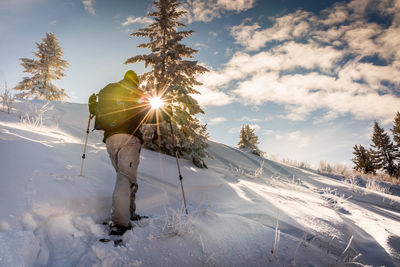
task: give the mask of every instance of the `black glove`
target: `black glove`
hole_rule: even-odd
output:
[[[97,115],[97,98],[96,94],[93,93],[89,98],[89,103],[88,101],[89,109],[90,114]]]

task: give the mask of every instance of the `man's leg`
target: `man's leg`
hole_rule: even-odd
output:
[[[136,183],[132,183],[131,186],[130,204],[130,216],[131,220],[133,219],[136,214],[136,208],[135,197],[136,193],[138,190],[138,184]]]
[[[111,217],[113,224],[122,226],[129,227],[130,223],[131,209],[132,203],[135,199],[132,193],[136,193],[137,188],[131,188],[132,183],[133,184],[137,185],[137,169],[139,164],[141,143],[139,139],[126,134],[115,134],[107,139],[107,150],[109,151],[110,157],[117,172],[117,179],[113,195],[113,205]]]
[[[112,199],[112,205],[111,220],[113,224],[125,227],[130,227],[130,213],[129,209],[130,195],[131,194],[130,189],[130,183],[127,177],[119,172],[118,172],[115,186]]]

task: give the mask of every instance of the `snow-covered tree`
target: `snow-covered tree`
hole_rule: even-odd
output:
[[[52,33],[46,33],[46,37],[42,39],[42,43],[36,43],[38,51],[33,53],[36,59],[20,58],[22,62],[21,65],[25,68],[24,72],[32,74],[32,77],[24,77],[23,80],[13,89],[22,92],[17,94],[17,97],[24,98],[28,98],[52,100],[62,100],[68,98],[68,97],[64,90],[56,87],[52,82],[52,80],[59,80],[60,78],[65,76],[64,71],[68,65],[67,61],[62,59],[63,53],[56,36]]]
[[[203,159],[210,156],[205,150],[208,146],[207,140],[209,136],[207,132],[207,125],[202,125],[196,118],[190,117],[187,122],[186,128],[181,126],[180,131],[176,131],[178,135],[178,140],[187,140],[179,143],[183,151],[182,152],[187,155],[183,155],[191,158],[193,163],[197,166],[203,168],[207,168],[207,166]]]
[[[393,139],[396,144],[396,147],[399,148],[400,148],[400,112],[397,112],[397,113],[394,119],[393,128],[391,130],[393,135]]]
[[[375,171],[376,169],[382,169],[391,176],[395,174],[396,170],[396,167],[394,163],[396,150],[389,136],[382,127],[381,128],[376,120],[374,124],[374,129],[372,137],[371,154],[373,161]]]
[[[155,8],[154,12],[147,14],[148,17],[154,18],[154,23],[131,34],[132,36],[150,38],[149,42],[141,44],[137,47],[150,49],[150,54],[137,55],[126,60],[125,64],[131,63],[144,62],[146,67],[151,67],[150,71],[143,74],[140,78],[145,90],[153,95],[161,96],[164,99],[168,100],[168,104],[172,106],[173,114],[172,124],[177,133],[178,141],[182,154],[190,157],[195,165],[201,167],[205,167],[203,159],[207,155],[204,149],[207,147],[206,140],[208,136],[203,125],[193,116],[199,113],[204,113],[197,102],[191,95],[200,93],[193,88],[201,83],[196,80],[196,76],[209,70],[199,65],[196,60],[191,60],[198,51],[189,47],[182,43],[183,39],[193,34],[193,30],[185,31],[180,31],[177,27],[187,27],[182,23],[178,21],[187,13],[179,8],[180,4],[177,0],[159,0],[152,2]],[[167,143],[170,142],[170,137],[169,126],[160,124],[158,131],[163,130],[168,132],[160,135],[161,142]]]
[[[15,98],[10,91],[7,86],[7,82],[5,82],[4,85],[4,92],[0,92],[0,97],[2,100],[3,108],[3,112],[7,111],[8,114],[10,114],[13,107]]]
[[[353,153],[354,157],[352,160],[355,165],[353,168],[357,171],[359,171],[363,173],[375,173],[375,171],[372,157],[370,152],[361,145],[357,146],[356,144],[353,148]]]
[[[400,177],[400,112],[397,112],[397,113],[394,119],[393,127],[391,130],[393,135],[393,139],[395,144],[396,154],[395,156],[396,160],[396,176],[399,177]]]
[[[259,144],[258,140],[258,136],[255,133],[255,129],[253,129],[249,126],[251,125],[243,125],[240,132],[240,140],[238,143],[239,148],[241,149],[245,148],[249,148],[254,150],[258,150],[258,148],[257,144]]]

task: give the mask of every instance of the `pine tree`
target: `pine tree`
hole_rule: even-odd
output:
[[[130,35],[137,37],[147,37],[151,41],[139,45],[140,48],[146,48],[150,50],[150,54],[137,55],[126,60],[125,64],[131,63],[144,62],[146,67],[151,66],[151,70],[143,74],[140,78],[142,84],[144,84],[144,90],[155,96],[160,96],[168,101],[173,110],[173,126],[179,139],[178,140],[182,153],[190,157],[195,165],[201,167],[205,167],[203,159],[207,154],[205,151],[207,145],[206,141],[208,136],[203,125],[194,117],[195,114],[204,113],[197,102],[190,94],[200,94],[193,87],[202,84],[196,80],[195,75],[209,71],[192,60],[186,60],[183,58],[193,58],[198,51],[188,47],[180,42],[185,38],[193,34],[193,30],[185,31],[178,31],[177,27],[186,27],[184,24],[178,21],[186,12],[178,9],[180,4],[177,0],[159,0],[152,3],[155,7],[156,11],[146,15],[154,19],[154,23],[145,28],[140,29]],[[169,138],[170,132],[160,135],[162,143],[169,142]],[[159,127],[158,132],[162,130],[168,131],[169,127],[161,124],[156,127]]]
[[[240,140],[238,144],[239,148],[241,149],[245,148],[249,148],[255,150],[259,150],[257,146],[258,143],[259,145],[258,139],[258,135],[257,137],[255,133],[255,129],[253,129],[249,126],[251,125],[243,125],[240,132]]]
[[[396,117],[395,115],[393,127],[391,130],[393,135],[394,142],[396,143],[396,147],[399,148],[400,148],[400,112],[397,112]]]
[[[389,136],[382,127],[381,128],[376,120],[374,126],[374,130],[372,138],[372,142],[373,142],[371,150],[371,154],[373,161],[375,171],[376,170],[381,169],[390,175],[395,175],[396,169],[394,162],[395,158],[395,149],[393,144],[391,141]]]
[[[393,137],[395,144],[395,148],[396,152],[395,156],[396,166],[396,176],[399,177],[400,177],[400,112],[397,112],[397,113],[394,119],[393,128],[391,129],[393,136]]]
[[[353,168],[357,171],[359,171],[363,173],[375,173],[375,171],[372,157],[370,152],[367,150],[361,145],[357,146],[356,144],[353,148],[354,149],[353,153],[355,157],[352,160],[355,165]]]
[[[22,81],[17,86],[12,89],[22,91],[21,93],[17,94],[17,97],[24,98],[28,98],[52,100],[62,100],[68,97],[64,90],[56,87],[51,81],[54,80],[59,80],[60,78],[65,76],[64,71],[68,65],[67,61],[62,59],[63,53],[62,49],[59,44],[56,36],[52,33],[46,33],[46,37],[41,39],[44,42],[36,43],[39,52],[33,52],[33,53],[37,59],[21,58],[19,59],[22,61],[21,65],[25,68],[24,72],[32,74],[32,77],[24,77]]]

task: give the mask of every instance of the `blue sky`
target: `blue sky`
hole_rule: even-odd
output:
[[[250,124],[255,128],[260,141],[259,147],[269,155],[317,164],[321,160],[332,162],[351,163],[353,144],[368,145],[374,119],[378,120],[388,131],[396,112],[400,110],[400,0],[354,0],[350,1],[284,0],[279,1],[245,0],[182,0],[183,5],[188,14],[184,21],[188,28],[197,32],[185,40],[188,45],[199,50],[196,59],[209,68],[210,72],[198,78],[205,84],[197,89],[203,94],[198,99],[206,113],[199,118],[206,123],[212,140],[231,145],[237,145],[240,127],[244,124]],[[57,0],[0,0],[0,84],[8,83],[8,87],[15,87],[25,74],[18,58],[24,57],[33,58],[32,52],[36,50],[35,42],[40,42],[47,32],[55,32],[64,51],[64,58],[70,65],[66,72],[67,76],[55,84],[65,89],[72,102],[84,103],[90,94],[99,90],[108,83],[120,80],[126,70],[133,69],[140,74],[144,72],[144,66],[140,64],[123,65],[125,59],[148,52],[135,46],[148,40],[132,37],[128,35],[148,23],[144,15],[152,9],[151,1],[143,0]]]

